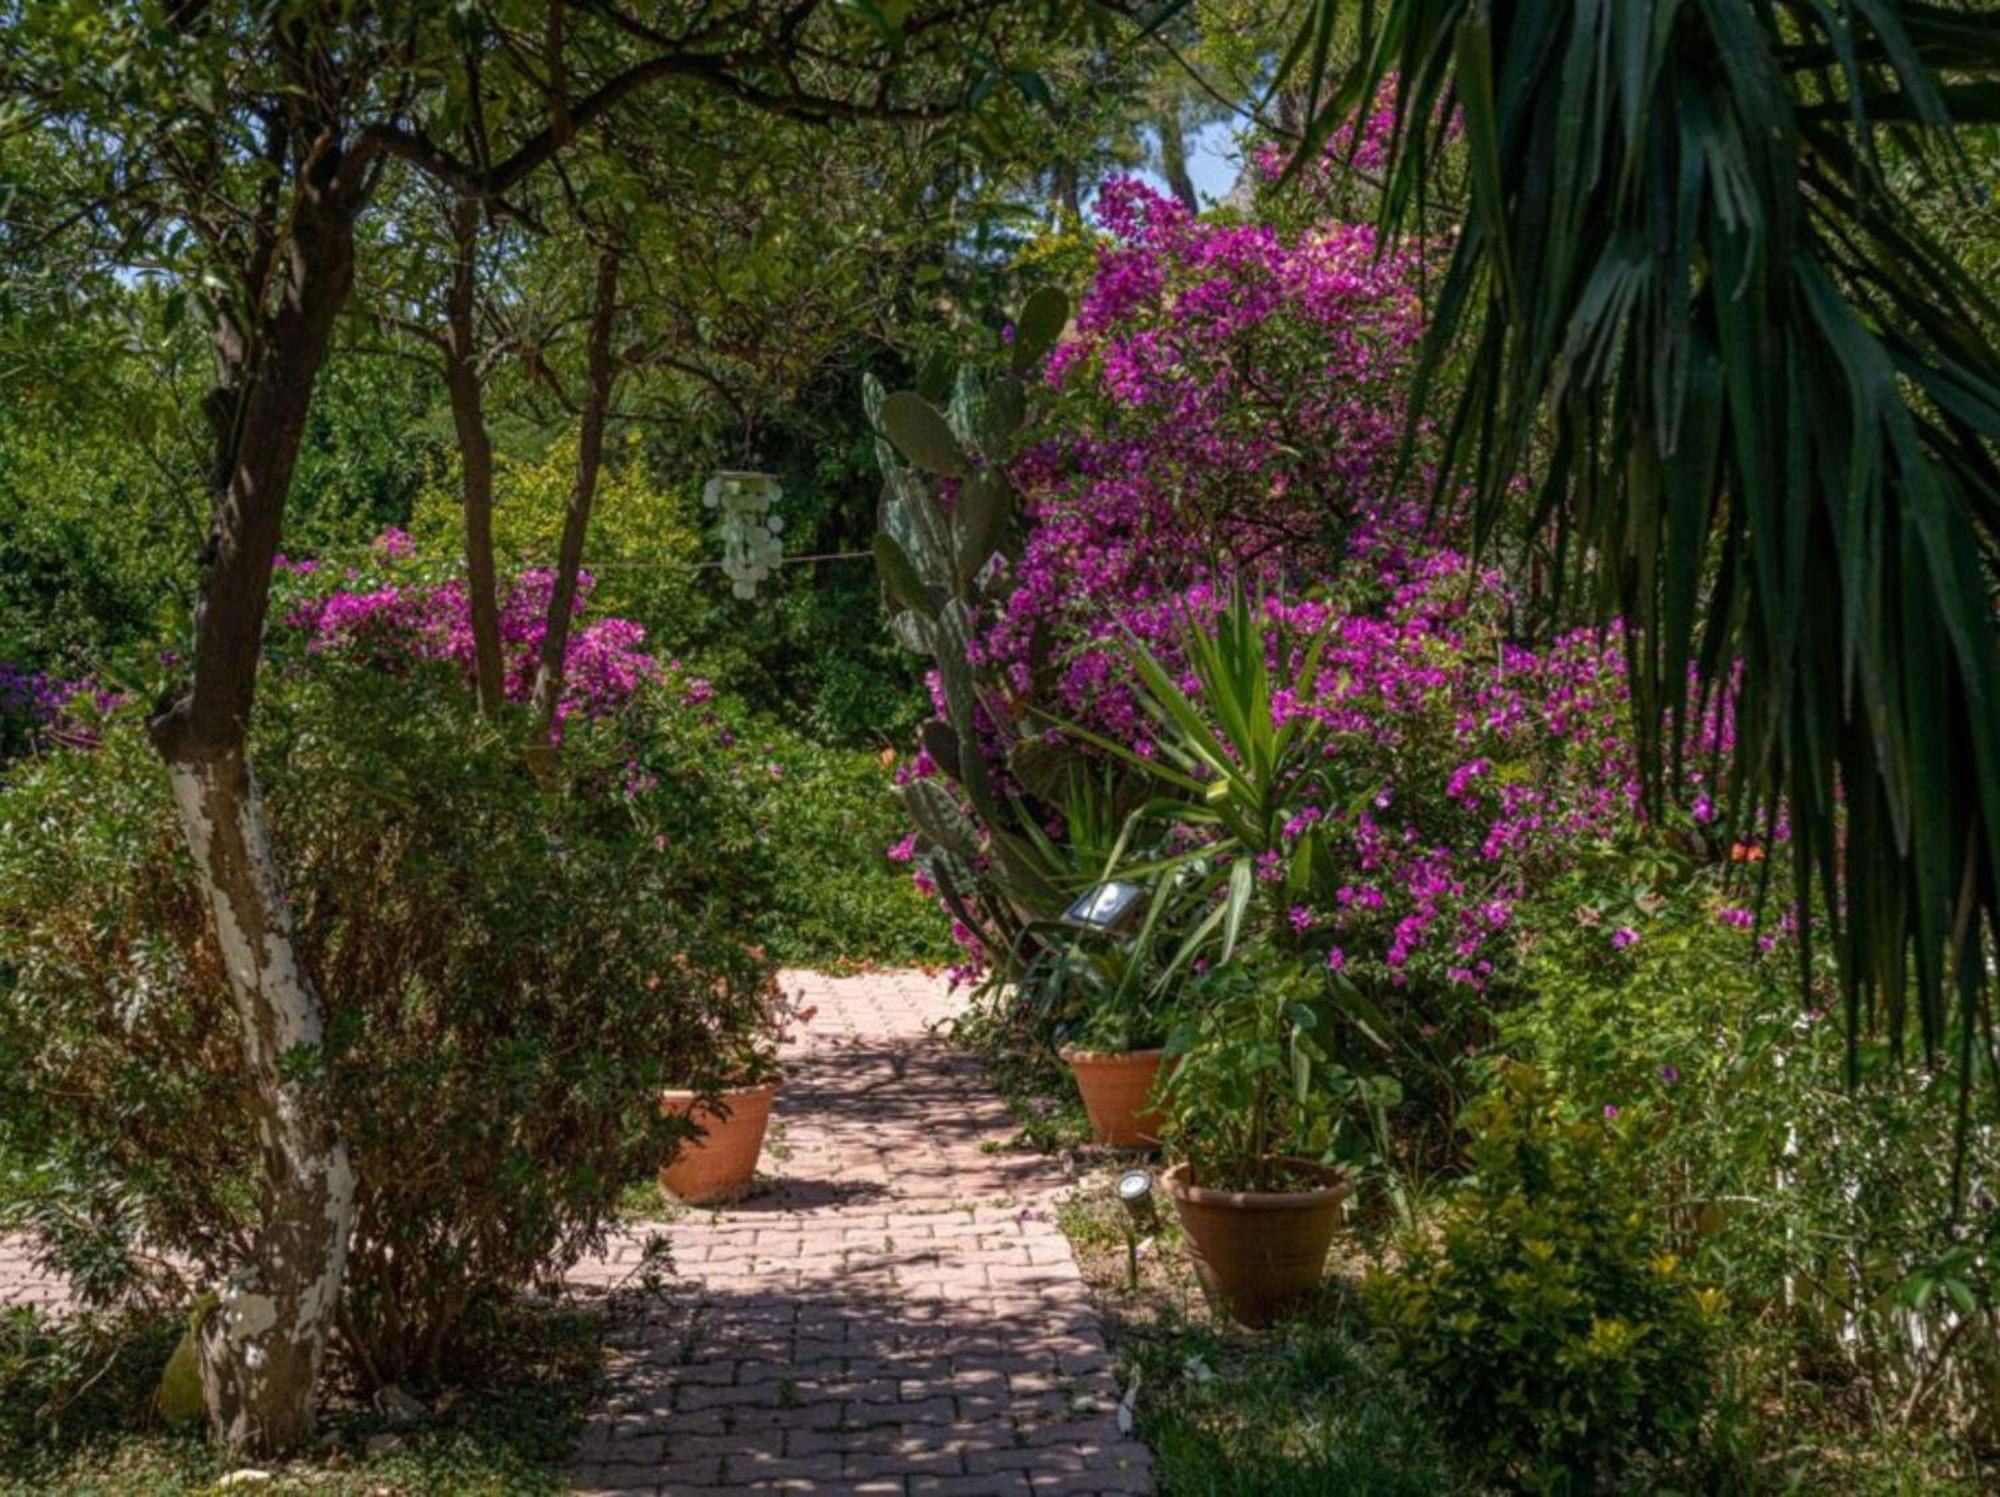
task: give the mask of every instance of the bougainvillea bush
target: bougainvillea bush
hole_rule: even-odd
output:
[[[755,774],[719,741],[694,682],[637,655],[639,641],[602,629],[578,632],[560,753],[540,777],[528,770],[521,722],[481,720],[453,655],[451,594],[399,574],[394,557],[354,578],[290,572],[266,671],[253,756],[308,963],[329,1012],[325,1048],[295,1057],[347,1134],[358,1180],[357,1224],[338,1341],[367,1382],[437,1376],[500,1299],[563,1268],[601,1235],[625,1183],[657,1166],[677,1137],[648,1101],[666,1084],[716,1085],[722,1036],[754,1027],[769,970],[745,923],[767,900],[768,863],[756,838]],[[30,1192],[9,1211],[91,1298],[112,1302],[156,1287],[175,1256],[204,1270],[230,1260],[253,1215],[246,1166],[255,1146],[234,1059],[233,1020],[214,939],[138,709],[117,708],[101,720],[96,748],[57,747],[12,765],[0,791],[0,1154],[28,1164]]]
[[[118,694],[83,678],[71,679],[0,660],[0,763],[42,747],[61,742],[88,744],[93,735],[93,716],[118,704]]]
[[[1001,670],[1017,698],[1052,705],[1123,733],[1136,727],[1115,661],[1126,629],[1155,640],[1171,630],[1175,600],[1191,586],[1224,575],[1273,585],[1332,572],[1360,529],[1372,531],[1398,506],[1392,484],[1403,421],[1406,377],[1420,327],[1414,253],[1380,246],[1368,227],[1325,224],[1289,237],[1268,226],[1195,221],[1179,204],[1129,180],[1108,187],[1099,211],[1112,234],[1068,340],[1050,354],[1043,374],[1051,394],[1034,441],[1014,465],[1029,528],[1003,604],[986,624],[977,652]]]
[[[1415,251],[1377,244],[1369,229],[1323,223],[1286,235],[1268,226],[1202,221],[1136,183],[1109,188],[1102,211],[1110,236],[1072,331],[1043,370],[1050,393],[1033,441],[1014,465],[1027,527],[1002,600],[982,617],[972,654],[1000,685],[987,709],[996,769],[1036,738],[1154,756],[1160,724],[1144,709],[1132,660],[1134,646],[1178,670],[1187,631],[1211,624],[1233,590],[1255,594],[1274,670],[1290,668],[1307,641],[1319,641],[1324,663],[1305,694],[1281,690],[1273,710],[1317,721],[1331,774],[1321,794],[1301,799],[1281,843],[1311,832],[1329,853],[1283,912],[1292,938],[1310,938],[1322,963],[1386,990],[1486,992],[1502,975],[1513,938],[1510,913],[1526,887],[1574,848],[1617,833],[1636,806],[1632,758],[1618,725],[1625,697],[1617,631],[1576,632],[1532,648],[1509,638],[1514,600],[1502,577],[1451,545],[1449,523],[1398,470],[1410,357],[1420,332]],[[994,955],[963,930],[973,966]],[[1284,846],[1259,848],[1268,878]],[[1417,1005],[1423,1025],[1444,1018]]]
[[[825,748],[783,725],[757,718],[675,657],[655,650],[639,622],[595,609],[601,586],[587,570],[579,578],[556,730],[564,736],[572,722],[618,712],[639,693],[673,706],[679,728],[704,734],[715,775],[727,777],[735,823],[714,854],[753,872],[759,898],[741,900],[735,915],[778,959],[798,965],[859,960],[936,961],[946,943],[926,907],[886,859],[855,868],[854,845],[880,845],[898,817],[889,789],[894,754]],[[468,598],[456,567],[392,529],[377,539],[368,566],[338,571],[311,559],[281,561],[274,657],[284,661],[335,654],[403,675],[422,662],[448,667],[471,689],[473,652]],[[530,567],[504,580],[498,608],[508,700],[523,704],[532,690],[553,576]],[[660,834],[683,852],[699,850],[691,837],[699,822],[677,827],[669,814]],[[648,784],[647,805],[672,789]]]
[[[1378,242],[1372,229],[1315,220],[1288,227],[1191,217],[1176,203],[1128,181],[1104,193],[1098,270],[1067,336],[1044,361],[1038,412],[1011,467],[1024,524],[1000,585],[986,589],[967,654],[986,686],[977,723],[992,778],[1045,837],[1070,891],[1114,871],[1152,885],[1157,918],[1132,947],[1151,984],[1180,990],[1245,941],[1276,949],[1313,973],[1352,1019],[1343,1064],[1356,1074],[1394,1077],[1368,1096],[1404,1095],[1407,1142],[1441,1164],[1470,1053],[1492,1045],[1495,1015],[1524,1000],[1522,908],[1584,858],[1628,840],[1645,823],[1630,732],[1623,633],[1615,623],[1528,638],[1512,579],[1471,554],[1449,505],[1431,503],[1422,437],[1405,453],[1408,386],[1420,325],[1418,250]],[[1101,816],[1085,837],[1068,802],[1030,771],[1037,751],[1093,762],[1123,828],[1122,869],[1106,868]],[[1049,937],[981,930],[962,900],[952,910],[963,979],[1011,979],[1050,968],[1021,957]],[[1698,714],[1676,819],[1691,834],[1716,820],[1704,775],[1732,732],[1726,710]],[[1220,653],[1268,676],[1254,692],[1224,690],[1210,664],[1229,615],[1248,612]],[[1270,775],[1261,743],[1289,724],[1310,747]],[[1214,812],[1242,798],[1223,783],[1253,781],[1255,812],[1224,828]],[[1004,894],[1015,869],[997,854],[981,870]],[[898,849],[927,874],[922,831]],[[1614,951],[1632,932],[1614,923],[1600,937]],[[907,773],[934,772],[921,754]]]

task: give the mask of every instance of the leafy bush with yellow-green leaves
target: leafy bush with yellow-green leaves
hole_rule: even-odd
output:
[[[1471,1170],[1448,1209],[1440,1241],[1414,1240],[1397,1270],[1372,1272],[1364,1289],[1397,1364],[1428,1390],[1444,1421],[1493,1476],[1550,1495],[1596,1491],[1633,1460],[1683,1452],[1694,1439],[1714,1381],[1712,1329],[1720,1298],[1695,1286],[1675,1258],[1661,1249],[1652,1211],[1636,1188],[1619,1118],[1569,1116],[1545,1079],[1530,1067],[1502,1062],[1493,1087],[1465,1116]]]
[[[599,477],[586,539],[585,566],[595,578],[591,607],[600,613],[637,619],[657,635],[674,621],[692,618],[700,607],[698,564],[706,559],[707,542],[693,516],[699,514],[699,500],[676,485],[657,483],[647,466],[641,444],[634,439],[608,452]],[[573,431],[554,442],[536,459],[496,454],[493,508],[494,550],[502,572],[554,566],[574,474],[577,442]],[[462,551],[464,533],[456,467],[447,467],[416,493],[409,530],[421,553],[441,558],[456,557]]]

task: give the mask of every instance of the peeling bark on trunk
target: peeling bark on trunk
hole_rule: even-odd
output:
[[[316,1376],[341,1289],[355,1187],[343,1139],[300,1080],[288,1079],[286,1058],[319,1046],[324,1025],[319,998],[299,959],[289,910],[245,752],[274,558],[289,488],[314,386],[353,278],[354,222],[362,192],[343,172],[339,141],[321,139],[300,170],[271,309],[241,325],[225,317],[216,342],[222,377],[208,404],[217,440],[214,510],[202,594],[196,610],[191,686],[157,713],[148,726],[170,777],[185,834],[225,959],[259,1150],[259,1215],[247,1261],[233,1268],[197,1338],[201,1382],[214,1431],[232,1450],[275,1454],[299,1445],[312,1430]]]
[[[355,1183],[344,1141],[299,1085],[283,1077],[285,1056],[318,1049],[323,1039],[320,1003],[299,959],[281,881],[266,835],[260,798],[248,765],[239,753],[207,760],[169,763],[170,778],[191,850],[206,885],[236,1006],[261,1159],[260,1215],[250,1260],[237,1269],[196,1337],[201,1384],[215,1432],[230,1449],[276,1453],[296,1447],[311,1434],[318,1367],[341,1294]]]
[[[484,413],[474,315],[479,202],[463,195],[454,206],[453,226],[456,255],[447,301],[446,377],[462,468],[462,515],[477,698],[481,712],[489,718],[499,715],[504,701],[504,677],[497,603],[497,580],[492,537],[493,451]]]
[[[585,540],[602,458],[603,439],[612,396],[615,370],[611,341],[615,315],[620,256],[615,249],[600,254],[588,346],[588,386],[581,414],[577,466],[563,529],[532,695],[532,706],[537,729],[534,752],[542,763],[552,751],[554,722],[564,683],[567,643]]]

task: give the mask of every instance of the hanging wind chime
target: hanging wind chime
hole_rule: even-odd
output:
[[[746,470],[719,470],[703,487],[703,506],[719,512],[723,554],[721,565],[735,598],[753,600],[772,569],[783,557],[783,518],[772,511],[782,492],[776,475]]]

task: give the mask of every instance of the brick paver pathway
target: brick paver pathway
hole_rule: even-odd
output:
[[[997,1151],[1014,1130],[973,1063],[934,1037],[929,1027],[953,1009],[942,982],[909,972],[841,979],[790,973],[820,1010],[795,1043],[764,1166],[770,1185],[734,1207],[688,1214],[669,1226],[676,1291],[615,1332],[608,1398],[583,1435],[573,1476],[579,1492],[701,1497],[700,1493],[989,1494],[1001,1497],[1149,1492],[1149,1458],[1143,1446],[1118,1432],[1109,1358],[1070,1249],[1053,1221],[1053,1193],[1064,1183],[1043,1158]],[[62,1285],[33,1271],[16,1244],[0,1238],[0,1304],[65,1302]],[[572,1273],[579,1285],[607,1285],[629,1276],[645,1234],[633,1233]]]
[[[62,1281],[44,1274],[32,1264],[23,1241],[0,1235],[0,1310],[18,1306],[30,1306],[50,1310],[61,1309],[69,1303],[69,1295]]]
[[[841,979],[790,973],[820,1010],[796,1043],[765,1164],[772,1186],[733,1207],[685,1216],[668,1230],[683,1289],[620,1334],[607,1407],[585,1432],[575,1479],[585,1491],[676,1494],[763,1492],[906,1494],[1142,1493],[1151,1490],[1146,1449],[1118,1432],[1109,1359],[1070,1248],[1053,1221],[1052,1194],[1063,1182],[1044,1159],[996,1151],[1014,1130],[975,1064],[929,1032],[953,1008],[941,982],[909,972]],[[639,1250],[635,1239],[578,1272],[583,1279],[621,1277]]]

